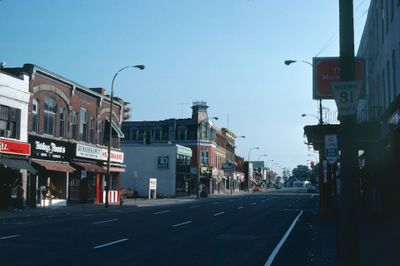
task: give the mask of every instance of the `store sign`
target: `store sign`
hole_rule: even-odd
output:
[[[178,145],[177,146],[177,154],[185,156],[192,157],[192,150],[190,148]]]
[[[14,141],[4,139],[0,139],[0,153],[12,154],[28,156],[31,154],[31,145],[27,143]]]
[[[331,88],[331,83],[340,81],[340,57],[314,57],[313,60],[313,99],[335,99]],[[355,65],[356,71],[355,76],[357,81],[362,81],[364,76],[363,71],[363,60],[360,58],[356,58]]]
[[[29,141],[31,145],[32,150],[31,154],[33,158],[37,158],[57,160],[65,160],[67,156],[67,150],[68,144],[69,143],[56,140],[49,139],[30,136]]]
[[[96,160],[107,161],[107,157],[108,151],[107,149],[89,145],[81,144],[76,144],[76,149],[75,156],[83,158],[93,159]],[[124,157],[124,153],[122,152],[111,150],[110,157],[110,161],[113,162],[123,163]]]
[[[158,156],[158,168],[161,169],[165,169],[169,168],[169,157],[167,156]]]

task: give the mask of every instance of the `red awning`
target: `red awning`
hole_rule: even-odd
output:
[[[89,172],[98,173],[106,173],[106,169],[105,171],[102,167],[92,163],[76,162],[74,160],[73,164],[78,166],[80,168]]]
[[[42,160],[32,159],[32,163],[36,164],[44,168],[49,171],[62,172],[66,172],[70,173],[75,171],[76,169],[71,166],[66,162],[62,162],[52,161]]]

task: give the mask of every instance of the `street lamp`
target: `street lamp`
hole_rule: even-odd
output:
[[[284,64],[289,66],[289,65],[293,63],[300,62],[310,65],[312,68],[313,66],[313,64],[309,62],[304,60],[299,61],[288,59],[290,60],[286,60],[285,59]],[[322,113],[322,99],[319,99],[319,114],[320,112],[319,124],[321,125],[323,124]]]
[[[105,198],[105,208],[108,208],[109,204],[109,199],[110,179],[110,159],[112,136],[112,112],[114,97],[113,98],[114,90],[114,82],[119,73],[124,70],[128,68],[137,68],[141,70],[142,70],[146,67],[143,65],[133,65],[131,66],[126,66],[117,71],[114,76],[112,80],[111,86],[110,103],[109,124],[108,148],[107,159],[107,167],[106,184],[105,189],[106,193]]]
[[[202,129],[202,125],[206,122],[208,123],[210,119],[217,120],[218,120],[218,117],[206,117],[208,118],[202,121],[198,124],[197,139],[198,144],[197,145],[197,152],[198,164],[198,168],[197,187],[197,198],[200,198],[200,184],[201,166],[200,149],[200,143],[201,145],[200,138],[201,134],[200,133]]]
[[[251,151],[257,149],[261,149],[258,147],[253,147],[249,149],[248,154],[248,160],[250,163],[250,155]]]
[[[266,157],[269,155],[265,154],[260,154],[262,155],[259,155],[257,160],[259,161],[261,157]]]

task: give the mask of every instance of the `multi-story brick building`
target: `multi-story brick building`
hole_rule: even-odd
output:
[[[219,188],[221,192],[226,184],[226,178],[222,169],[223,164],[230,158],[234,163],[234,134],[226,129],[219,129],[208,115],[208,107],[206,102],[194,102],[192,108],[192,117],[184,119],[170,119],[158,121],[126,121],[122,123],[122,130],[125,137],[122,141],[122,145],[126,144],[129,145],[135,144],[166,143],[170,142],[189,147],[192,149],[192,161],[191,159],[192,174],[189,182],[194,193],[197,190],[198,178],[203,185],[212,191]],[[177,188],[177,191],[181,191],[186,194],[184,186],[186,182],[180,182],[178,179],[177,184],[182,184],[182,188]],[[228,135],[230,140],[227,142]]]
[[[35,202],[43,204],[64,205],[69,201],[89,201],[98,203],[103,202],[104,194],[103,190],[105,179],[108,138],[108,129],[111,125],[113,129],[111,155],[110,202],[118,201],[119,173],[124,171],[123,162],[123,154],[119,149],[119,139],[123,136],[119,128],[123,115],[124,106],[123,101],[115,101],[112,110],[113,120],[110,125],[109,117],[110,111],[110,99],[103,88],[90,89],[66,78],[36,65],[26,64],[21,68],[8,68],[4,70],[12,74],[26,73],[29,77],[29,88],[30,96],[28,130],[28,142],[32,145],[31,163],[39,172],[37,178],[32,180],[28,185],[31,197],[31,205]],[[35,193],[40,190],[43,193]]]

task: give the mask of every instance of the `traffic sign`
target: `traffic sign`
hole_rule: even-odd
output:
[[[325,152],[326,156],[325,156],[329,164],[335,164],[337,160],[338,156],[338,152],[337,135],[335,134],[328,134],[330,135],[325,135]]]
[[[338,108],[339,118],[342,116],[353,115],[355,114],[356,108],[360,97],[361,83],[360,81],[345,81],[343,82],[335,82],[331,84],[331,86],[334,96],[336,104]]]

